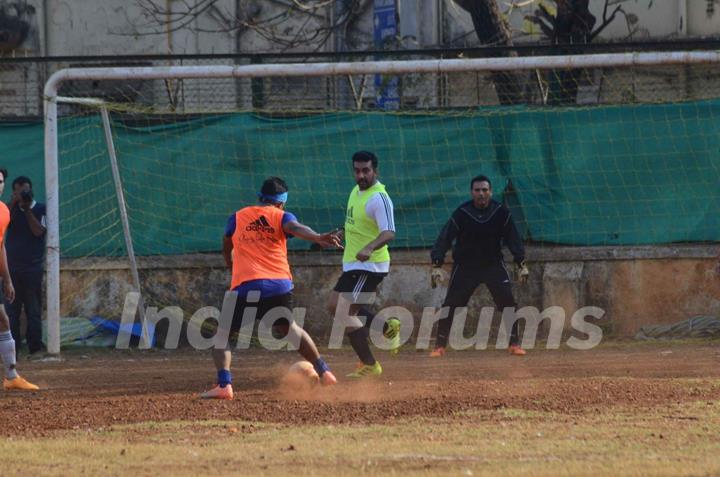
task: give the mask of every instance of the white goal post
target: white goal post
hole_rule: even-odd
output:
[[[45,133],[45,177],[47,200],[47,253],[46,257],[47,295],[48,353],[60,353],[60,194],[58,144],[58,103],[83,100],[58,96],[63,82],[78,80],[185,79],[326,76],[368,75],[373,74],[395,75],[419,73],[441,73],[484,72],[638,66],[720,64],[720,52],[698,52],[677,52],[631,53],[527,57],[356,62],[214,66],[70,68],[58,71],[49,78],[44,89]]]

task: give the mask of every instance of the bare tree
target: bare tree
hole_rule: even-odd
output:
[[[185,0],[179,5],[170,7],[166,0],[133,0],[140,9],[144,20],[136,22],[133,26],[142,35],[164,34],[180,30],[188,30],[198,32],[233,32],[240,33],[251,30],[274,45],[280,46],[283,51],[300,47],[315,51],[321,49],[336,31],[342,33],[341,38],[349,38],[347,32],[362,13],[372,4],[372,0],[348,0],[342,3],[331,0],[304,1],[300,0],[266,0],[262,2],[249,0],[237,0],[233,11],[222,8],[222,0]],[[196,20],[204,15],[214,18],[218,25],[210,29],[200,28]],[[295,28],[287,25],[299,26]]]
[[[554,15],[541,2],[532,16],[526,17],[538,26],[553,45],[585,44],[593,41],[615,18],[617,14],[624,13],[621,4],[625,0],[605,0],[602,23],[594,29],[597,19],[589,10],[589,0],[554,0],[555,8]],[[496,0],[455,0],[456,3],[470,14],[476,34],[481,44],[499,46],[513,46],[510,31],[504,19]],[[547,103],[552,104],[575,104],[579,85],[583,69],[551,71],[548,76],[548,93]],[[493,74],[492,78],[501,104],[516,104],[524,101],[520,78],[516,75],[500,72]]]
[[[348,31],[373,2],[369,0],[262,0],[236,0],[233,12],[223,9],[223,0],[187,0],[169,3],[165,0],[133,0],[140,9],[144,20],[134,25],[139,34],[162,34],[183,29],[202,32],[241,32],[251,30],[283,50],[302,48],[308,51],[316,51],[325,46],[334,33],[345,42],[351,42]],[[589,10],[589,0],[553,0],[556,7],[553,13],[541,3],[529,20],[538,25],[551,44],[558,46],[560,53],[563,45],[590,43],[623,11],[621,5],[625,0],[605,0],[602,23],[596,28],[597,19]],[[454,0],[457,5],[470,14],[476,36],[483,46],[513,46],[511,33],[497,0]],[[577,99],[578,88],[583,70],[560,70],[550,72],[547,76],[547,102],[551,104],[574,104]],[[528,82],[520,73],[494,72],[490,75],[501,105],[521,104],[528,101]],[[197,19],[201,16],[213,17],[218,24],[209,29],[200,28]],[[493,56],[516,56],[514,52],[498,52]],[[352,48],[357,45],[346,45]]]
[[[482,45],[499,46],[513,46],[509,29],[495,0],[454,0],[458,5],[470,14],[477,37]],[[491,76],[500,103],[506,105],[518,104],[524,102],[522,81],[517,75],[507,72],[494,72]],[[517,56],[511,52],[510,56]]]
[[[602,23],[594,30],[597,19],[589,10],[589,0],[554,0],[556,7],[554,15],[541,3],[535,11],[533,16],[525,17],[539,26],[552,45],[588,44],[592,42],[615,18],[618,13],[624,13],[621,4],[623,0],[605,0]],[[548,104],[572,104],[576,103],[579,84],[585,70],[577,69],[571,70],[554,70],[548,73]],[[615,9],[609,14],[609,8],[614,5]]]

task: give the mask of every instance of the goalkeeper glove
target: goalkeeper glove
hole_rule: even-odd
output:
[[[526,265],[524,260],[516,263],[515,262],[516,280],[519,284],[523,284],[527,283],[529,276],[529,271]]]
[[[431,282],[431,286],[433,289],[442,286],[446,286],[448,279],[448,274],[442,267],[433,266],[430,276]]]

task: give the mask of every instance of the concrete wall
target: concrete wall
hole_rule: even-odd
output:
[[[32,29],[27,39],[14,54],[23,56],[60,55],[96,55],[216,53],[279,51],[316,51],[319,46],[311,42],[299,48],[274,43],[267,38],[267,33],[250,28],[227,31],[228,22],[237,16],[250,16],[256,19],[270,18],[287,10],[289,0],[241,1],[239,11],[237,0],[221,0],[185,27],[174,32],[150,18],[132,0],[27,0],[33,11],[22,16]],[[628,16],[620,15],[603,31],[601,38],[606,40],[718,35],[720,31],[720,4],[703,0],[628,0],[619,2]],[[400,11],[400,35],[407,48],[444,45],[473,45],[477,43],[469,15],[451,0],[398,0]],[[341,32],[335,34],[322,50],[345,49],[365,50],[372,45],[373,12],[372,0],[366,0],[357,20]],[[308,16],[293,14],[272,33],[289,39],[329,24],[341,10],[339,6]],[[535,41],[540,39],[537,28],[523,19],[535,10],[540,0],[533,2],[519,2],[522,6],[508,7],[509,3],[500,2],[508,16],[514,36],[518,41]],[[605,0],[590,0],[591,12],[597,17],[597,26],[602,22]],[[183,3],[178,0],[157,2],[181,11]],[[0,4],[9,4],[9,0],[0,0]],[[147,35],[154,30],[160,34]],[[627,21],[636,18],[636,23]]]
[[[716,247],[688,246],[568,248],[530,247],[528,253],[531,275],[528,285],[516,287],[516,298],[520,306],[534,306],[541,310],[556,305],[566,309],[566,330],[573,312],[584,306],[597,306],[607,311],[604,319],[598,323],[606,333],[616,337],[631,337],[644,325],[673,323],[697,315],[720,315],[720,279],[714,275]],[[140,264],[146,305],[160,307],[178,305],[184,310],[187,321],[198,308],[210,305],[220,308],[229,277],[218,254],[141,259]],[[61,278],[62,316],[100,316],[116,319],[121,315],[125,294],[131,290],[129,273],[124,262],[76,260],[63,263]],[[340,256],[333,253],[293,253],[290,260],[294,267],[296,306],[307,306],[306,328],[317,336],[329,335],[330,317],[323,307],[340,271]],[[401,305],[412,311],[417,323],[425,307],[439,306],[445,290],[430,288],[428,277],[428,255],[426,251],[394,251],[392,271],[381,286],[377,306]],[[482,306],[493,306],[489,294],[482,286],[470,302],[468,327],[472,328]]]
[[[200,31],[193,31],[189,28],[176,31],[170,31],[157,35],[148,35],[150,28],[141,28],[150,21],[135,2],[123,0],[64,0],[43,2],[34,0],[41,12],[44,5],[47,9],[45,54],[51,56],[63,55],[68,56],[142,54],[224,53],[234,51],[234,34],[225,32],[207,33]],[[211,11],[191,23],[191,27],[197,30],[223,30],[222,24]],[[217,3],[218,9],[230,15],[234,14],[234,2],[230,0],[223,0]],[[164,2],[174,8],[179,8],[179,2],[172,1]],[[162,32],[163,27],[153,27]],[[40,20],[44,18],[40,12]]]
[[[687,34],[694,36],[717,36],[720,31],[720,3],[716,0],[685,0],[687,7]]]

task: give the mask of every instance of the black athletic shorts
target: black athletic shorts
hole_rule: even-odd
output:
[[[375,292],[377,288],[388,273],[379,273],[360,270],[352,270],[343,273],[338,280],[333,290],[342,293],[352,293],[353,297],[353,301],[357,300],[359,294]]]
[[[230,333],[231,338],[236,337],[237,333],[242,325],[242,318],[247,307],[257,307],[255,320],[261,320],[269,310],[278,307],[284,307],[292,311],[293,307],[293,294],[290,292],[288,293],[267,298],[262,298],[258,301],[248,303],[245,297],[238,299],[235,308]],[[273,325],[275,327],[284,327],[289,326],[290,322],[287,318],[278,318]]]

